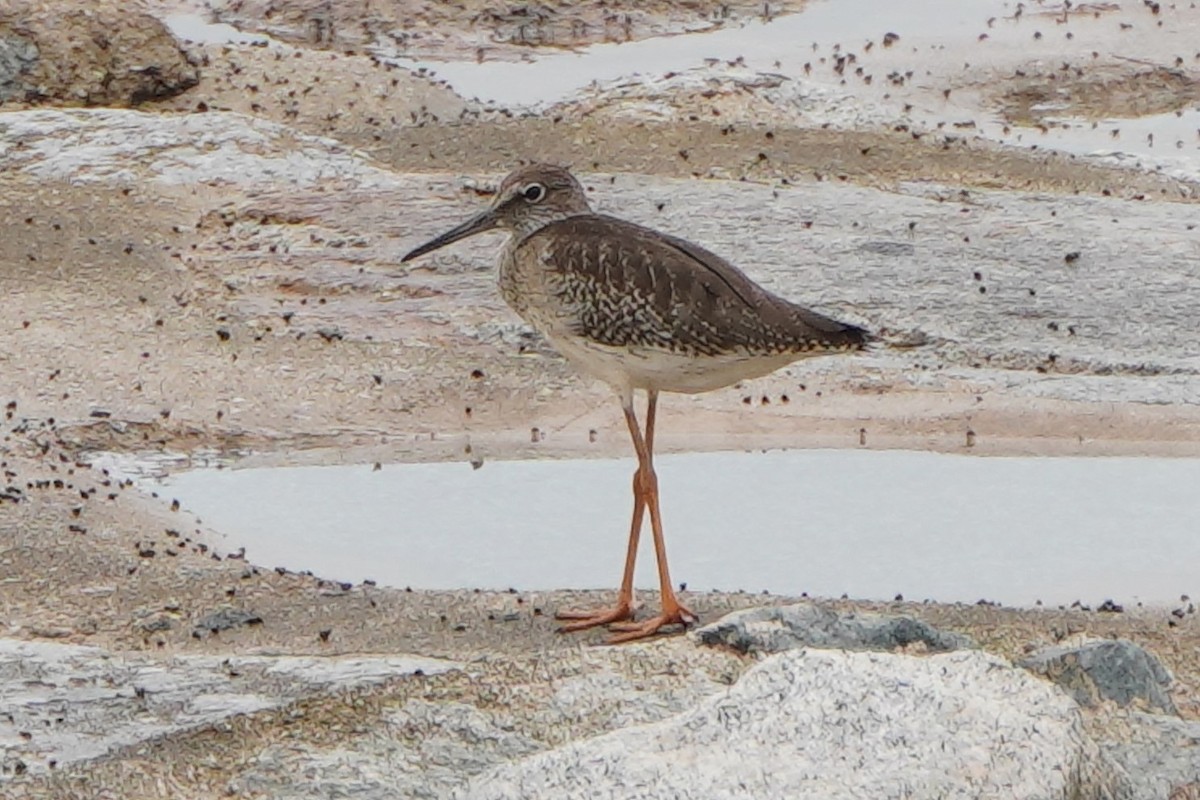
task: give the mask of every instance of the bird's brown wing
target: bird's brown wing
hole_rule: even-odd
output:
[[[868,338],[863,329],[835,321],[769,293],[724,259],[690,242],[608,216],[584,215],[557,221],[538,230],[525,241],[542,252],[545,265],[559,274],[558,288],[560,299],[573,309],[576,332],[600,343],[617,346],[648,346],[707,355],[735,352],[768,353],[798,353],[860,348]]]

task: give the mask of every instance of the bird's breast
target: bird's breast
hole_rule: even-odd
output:
[[[578,304],[564,286],[564,274],[554,268],[541,248],[530,242],[511,243],[501,253],[498,265],[498,280],[500,293],[507,304],[526,322],[547,336],[552,338],[576,327]]]

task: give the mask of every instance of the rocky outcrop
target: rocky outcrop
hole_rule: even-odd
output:
[[[458,667],[455,662],[404,655],[377,657],[231,656],[183,656],[165,659],[136,655],[118,655],[93,647],[0,639],[0,739],[7,743],[0,778],[35,775],[106,755],[119,748],[188,731],[242,714],[280,707],[297,699],[337,688],[363,686],[410,674],[434,674]]]
[[[175,95],[195,85],[199,79],[198,69],[163,23],[148,14],[132,11],[117,3],[97,3],[71,0],[51,5],[20,2],[0,10],[0,103],[20,103],[97,106],[132,106],[153,99]]]
[[[1021,666],[1048,677],[1067,691],[1080,705],[1091,706],[1109,699],[1122,707],[1138,702],[1150,708],[1175,713],[1175,706],[1168,693],[1172,676],[1154,655],[1133,642],[1120,639],[1089,641],[1079,645],[1047,648],[1021,661]]]
[[[124,653],[55,642],[0,640],[0,738],[11,743],[0,766],[0,792],[41,776],[102,772],[126,748],[176,740],[163,754],[174,759],[196,729],[222,729],[234,716],[249,715],[241,724],[262,734],[247,740],[223,787],[228,792],[309,800],[338,796],[385,800],[395,797],[471,800],[492,798],[861,797],[954,798],[997,797],[1141,800],[1179,795],[1200,782],[1197,723],[1134,711],[1107,725],[1051,682],[980,650],[921,655],[802,648],[761,657],[756,663],[725,648],[697,647],[684,636],[629,647],[550,650],[531,660],[491,657],[462,663],[414,656],[251,656]],[[348,689],[370,686],[375,697],[362,709]],[[352,718],[354,736],[326,735]],[[279,708],[288,719],[286,736],[277,734]]]
[[[740,652],[774,653],[799,647],[807,647],[889,651],[919,645],[932,652],[943,652],[974,647],[970,638],[960,634],[944,632],[910,616],[847,612],[843,613],[807,604],[763,607],[731,613],[716,622],[693,631],[692,636],[701,644],[728,646]]]
[[[768,658],[745,674],[729,692],[709,697],[687,712],[659,722],[580,741],[504,766],[481,777],[456,796],[460,800],[564,798],[717,798],[754,797],[825,798],[843,797],[970,798],[984,797],[1059,798],[1122,798],[1132,796],[1123,773],[1106,761],[1084,732],[1080,711],[1073,701],[1054,687],[996,657],[975,651],[925,657],[794,649]]]

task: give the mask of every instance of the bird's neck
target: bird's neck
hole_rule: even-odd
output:
[[[514,242],[520,242],[543,228],[547,226],[573,217],[589,215],[592,213],[589,208],[584,210],[566,212],[559,210],[548,211],[547,213],[529,213],[514,221],[511,227]]]

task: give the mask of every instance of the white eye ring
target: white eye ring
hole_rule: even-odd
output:
[[[540,202],[545,197],[546,193],[545,187],[538,183],[532,183],[523,188],[521,193],[524,199],[532,203]]]

